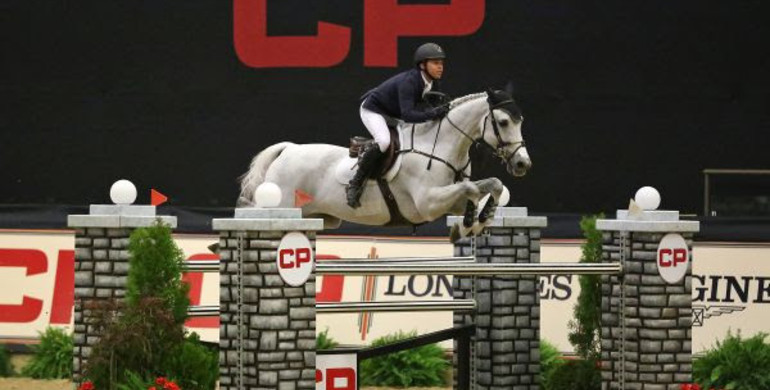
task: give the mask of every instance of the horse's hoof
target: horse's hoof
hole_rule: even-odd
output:
[[[481,234],[481,233],[487,225],[488,224],[481,223],[477,223],[472,227],[471,232],[472,235],[477,236]]]
[[[494,200],[491,196],[492,195],[488,195],[483,199],[484,203],[480,210],[478,217],[478,221],[482,224],[486,224],[489,219],[494,216],[495,211],[496,207]]]
[[[472,218],[468,218],[467,216],[463,218],[463,226],[466,228],[470,228],[475,222],[476,221]]]
[[[457,241],[462,238],[460,233],[460,229],[457,224],[454,224],[450,230],[450,236],[449,234],[450,242],[453,244]]]
[[[476,214],[476,205],[472,201],[468,200],[466,203],[465,211],[463,217],[463,226],[466,228],[470,228],[473,224],[475,220]]]
[[[478,222],[482,224],[486,224],[491,220],[490,216],[494,217],[494,212],[495,212],[494,208],[490,208],[487,212],[483,212],[479,215],[478,220]]]
[[[476,209],[474,208],[472,209],[467,209],[463,218],[463,226],[466,228],[470,228],[475,223],[476,219]]]

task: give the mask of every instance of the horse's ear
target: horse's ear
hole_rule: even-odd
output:
[[[505,91],[509,96],[513,96],[514,94],[514,85],[512,81],[513,80],[509,80],[506,85],[505,90]]]
[[[486,87],[485,91],[487,95],[487,101],[492,102],[495,98],[495,93],[494,89],[490,87]]]

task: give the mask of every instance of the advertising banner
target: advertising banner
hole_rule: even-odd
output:
[[[35,339],[48,325],[72,330],[74,238],[70,231],[2,231],[0,235],[0,311],[0,339]],[[770,244],[752,244],[696,242],[693,249],[693,350],[697,353],[711,346],[730,331],[747,336],[770,329]],[[328,275],[317,279],[317,302],[420,300],[450,300],[452,296],[452,275],[436,275],[359,277]],[[379,337],[400,331],[422,334],[452,327],[452,315],[448,312],[423,313],[369,313],[320,315],[317,321],[317,331],[328,331],[330,337],[344,345],[364,345]],[[453,257],[453,246],[444,238],[403,238],[336,236],[318,236],[316,243],[316,262],[348,258],[371,258],[373,262],[386,257]],[[541,336],[565,352],[573,351],[568,339],[569,322],[580,291],[577,275],[540,276],[541,316]],[[190,298],[193,305],[217,305],[219,301],[219,277],[217,273],[189,273],[183,278],[191,285]],[[541,247],[541,262],[578,262],[580,255],[580,240],[543,240]],[[217,260],[207,247],[219,239],[214,235],[179,235],[175,238],[189,260]],[[215,317],[191,318],[186,324],[189,330],[199,333],[204,341],[217,342],[219,335],[219,319]],[[444,342],[442,346],[451,347],[451,342]]]

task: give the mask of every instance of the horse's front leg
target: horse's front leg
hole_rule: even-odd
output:
[[[494,214],[503,190],[503,184],[498,178],[489,178],[481,180],[475,182],[482,194],[491,194],[491,198],[486,203],[479,214],[478,220],[481,224],[485,224],[490,217],[494,216]]]
[[[424,195],[415,199],[415,205],[426,220],[434,220],[446,214],[459,215],[463,214],[470,201],[475,211],[475,207],[482,194],[475,182],[463,181],[445,186],[431,188],[424,192]]]
[[[469,228],[473,225],[476,219],[476,215],[477,209],[476,204],[470,200],[466,200],[466,206],[464,214],[463,223],[463,227]]]
[[[475,218],[476,206],[482,194],[475,182],[463,181],[457,183],[441,187],[436,187],[428,189],[423,196],[415,199],[415,204],[426,219],[433,220],[445,214],[460,215],[465,210],[462,227],[457,225],[453,226],[450,231],[450,241],[454,242],[467,234],[475,223]]]

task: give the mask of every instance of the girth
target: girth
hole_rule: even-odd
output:
[[[384,225],[387,226],[411,226],[413,227],[421,224],[415,224],[405,218],[400,211],[394,195],[386,179],[382,177],[378,177],[376,180],[379,188],[382,194],[390,215],[390,221]]]

